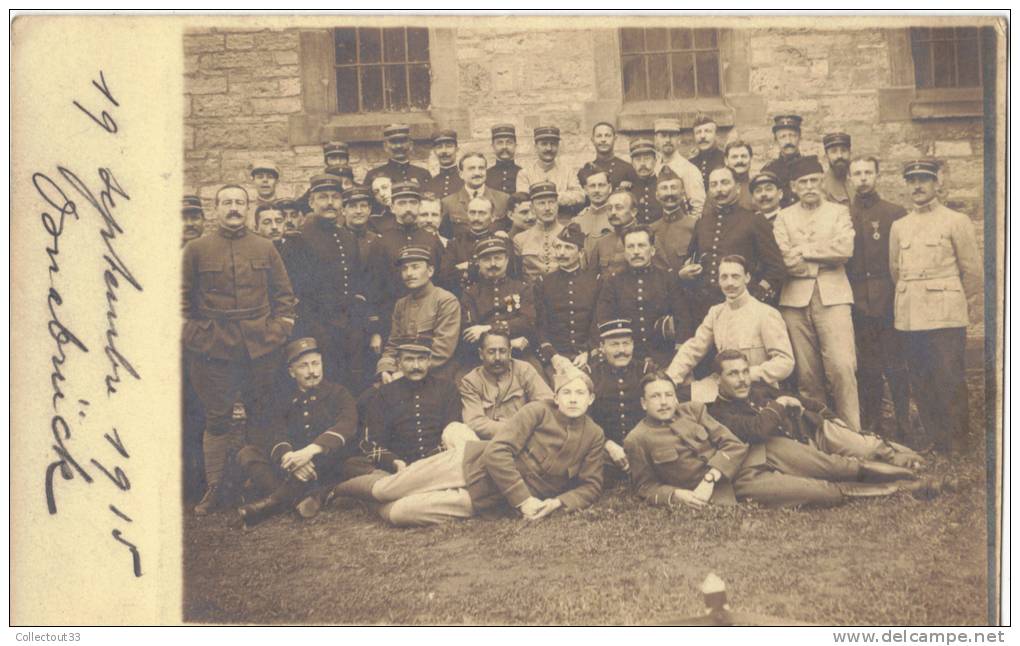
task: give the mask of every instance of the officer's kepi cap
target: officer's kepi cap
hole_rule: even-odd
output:
[[[252,161],[250,168],[250,175],[253,176],[256,172],[263,171],[268,171],[273,173],[277,178],[281,175],[279,169],[276,163],[270,160],[262,159]]]
[[[481,257],[495,253],[508,253],[509,249],[506,239],[495,235],[491,235],[483,238],[474,244],[473,253],[475,257]]]
[[[914,175],[926,175],[934,178],[938,178],[939,161],[932,159],[922,159],[920,160],[913,160],[904,164],[902,174],[904,178]]]
[[[315,339],[310,337],[304,337],[296,340],[288,344],[285,352],[287,365],[289,365],[302,356],[312,352],[320,353]]]
[[[777,187],[781,187],[781,182],[777,175],[769,171],[762,171],[752,178],[749,184],[749,190],[753,190],[757,185],[768,183],[772,183]]]
[[[558,239],[573,245],[579,249],[583,248],[586,237],[577,222],[569,222],[557,235]]]
[[[535,141],[550,139],[560,141],[560,131],[558,127],[552,126],[539,126],[534,128],[534,132],[533,133]]]
[[[397,351],[407,351],[431,354],[433,342],[432,334],[429,332],[422,332],[412,337],[402,337],[396,344]]]
[[[693,123],[693,127],[696,128],[696,127],[710,123],[716,123],[715,119],[711,115],[704,113],[698,113],[695,117]]]
[[[309,193],[313,193],[325,191],[333,191],[342,192],[342,187],[339,177],[331,174],[321,174],[311,177],[310,182]]]
[[[598,327],[600,338],[605,339],[617,336],[629,336],[633,334],[632,323],[630,319],[616,319],[601,323]]]
[[[431,251],[425,247],[410,245],[401,248],[396,259],[393,263],[398,266],[407,262],[420,261],[424,261],[432,264],[433,262]]]
[[[638,138],[630,142],[630,154],[632,158],[637,155],[647,154],[654,155],[656,154],[654,144],[651,140],[644,138]]]
[[[661,183],[673,180],[683,180],[674,172],[670,166],[667,165],[662,168],[656,179],[656,183],[657,185]]]
[[[798,179],[807,175],[816,174],[823,174],[824,171],[816,155],[809,155],[798,158],[790,170],[789,176],[791,181]]]
[[[346,205],[360,200],[371,201],[373,197],[371,190],[364,186],[356,185],[342,192],[342,200],[344,205]]]
[[[279,210],[300,210],[301,206],[298,200],[291,198],[281,198],[273,201],[273,206]]]
[[[829,133],[823,136],[823,148],[827,150],[829,148],[833,146],[840,145],[845,146],[849,148],[851,145],[851,137],[849,134],[842,132],[837,132],[833,133]]]
[[[516,130],[514,124],[497,124],[491,127],[491,137],[494,139],[498,137],[513,137],[516,141]]]
[[[391,199],[395,200],[399,197],[409,197],[420,198],[421,197],[419,185],[414,179],[409,179],[405,181],[393,184],[391,191]]]
[[[779,129],[791,129],[801,132],[802,117],[798,115],[778,115],[774,117],[774,123],[772,127],[772,131],[774,135]]]
[[[182,199],[182,212],[192,212],[196,211],[200,213],[204,213],[201,198],[196,195],[185,195]]]
[[[353,170],[349,167],[338,167],[334,166],[332,167],[328,167],[323,170],[323,173],[333,175],[337,177],[346,177],[353,181],[354,177]]]
[[[347,143],[340,141],[331,141],[323,144],[323,151],[325,156],[338,155],[349,157],[349,147]]]
[[[543,197],[558,197],[558,192],[555,183],[551,182],[538,182],[529,186],[529,193],[532,200],[533,200]]]
[[[410,138],[410,127],[405,124],[393,124],[386,126],[383,130],[383,136],[385,140],[390,141]]]
[[[455,144],[458,142],[457,133],[453,130],[448,129],[444,130],[441,130],[434,134],[432,138],[432,143],[435,145],[446,142],[451,142]]]

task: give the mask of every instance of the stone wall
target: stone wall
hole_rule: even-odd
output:
[[[884,30],[761,29],[736,32],[749,93],[765,108],[753,118],[736,119],[733,127],[722,130],[720,140],[743,138],[754,146],[754,172],[776,155],[770,133],[771,115],[796,112],[804,117],[802,152],[822,155],[821,136],[837,129],[852,134],[854,153],[877,155],[882,161],[880,192],[889,200],[908,204],[898,170],[903,160],[932,155],[945,161],[945,203],[972,216],[981,241],[983,210],[983,126],[980,119],[883,120],[880,114],[881,91],[893,83],[889,40]],[[208,202],[222,182],[248,182],[246,165],[254,158],[273,158],[281,168],[280,195],[300,195],[309,177],[323,169],[320,145],[292,145],[288,122],[302,112],[301,37],[298,30],[228,30],[191,31],[185,35],[185,189],[198,192]],[[466,118],[457,123],[462,151],[489,151],[489,127],[496,122],[513,122],[519,130],[518,161],[534,157],[529,132],[538,124],[558,125],[562,131],[561,158],[576,167],[593,157],[585,106],[605,99],[605,87],[617,82],[603,77],[595,63],[606,41],[591,31],[572,30],[466,29],[456,29],[448,66],[433,66],[433,75],[456,75],[456,106]],[[352,164],[359,179],[371,167],[385,160],[380,143],[352,144]],[[415,162],[435,169],[424,142],[417,142]],[[629,138],[640,133],[627,132],[618,138],[617,153],[626,158]]]

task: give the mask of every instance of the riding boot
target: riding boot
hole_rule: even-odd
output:
[[[887,482],[905,479],[916,479],[916,475],[911,469],[886,463],[867,460],[861,460],[859,463],[859,480],[866,482]]]
[[[356,477],[341,483],[336,486],[326,502],[338,497],[351,497],[369,501],[375,501],[372,492],[373,487],[376,482],[390,475],[390,473],[377,469],[368,474]]]
[[[267,497],[239,508],[238,513],[238,521],[241,526],[251,527],[265,520],[283,509],[301,495],[306,487],[306,483],[293,478],[290,478]]]

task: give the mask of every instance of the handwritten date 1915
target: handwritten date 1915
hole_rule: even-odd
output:
[[[118,253],[116,242],[126,231],[114,213],[117,206],[131,197],[109,167],[97,168],[98,190],[94,191],[66,165],[57,164],[58,178],[54,179],[42,172],[33,173],[32,180],[38,194],[52,210],[41,213],[40,218],[48,239],[46,249],[49,284],[46,299],[50,318],[46,326],[54,347],[49,358],[52,416],[49,423],[54,459],[45,470],[45,495],[48,512],[53,516],[58,513],[57,496],[54,486],[57,472],[65,482],[76,478],[89,485],[95,482],[94,472],[102,473],[115,487],[120,497],[132,488],[127,473],[120,465],[108,469],[109,459],[100,455],[83,460],[73,454],[73,433],[62,408],[70,401],[64,394],[73,389],[65,374],[66,362],[89,352],[89,348],[83,340],[81,318],[66,310],[62,289],[60,254],[67,241],[65,225],[82,222],[84,202],[91,207],[99,219],[98,230],[102,246],[99,251],[103,285],[105,290],[105,329],[102,333],[107,368],[103,370],[102,379],[107,398],[111,400],[118,392],[124,374],[141,381],[140,372],[117,345],[122,332],[117,327],[119,292],[125,285],[138,292],[144,291],[141,283]],[[99,80],[91,82],[101,96],[95,98],[110,110],[99,110],[99,118],[82,104],[95,104],[92,100],[72,101],[73,105],[106,133],[115,137],[120,129],[111,110],[121,105],[114,97],[104,74],[100,71]],[[111,531],[112,538],[130,552],[134,577],[142,576],[141,555],[136,545],[128,540],[123,529],[115,525]],[[130,459],[125,443],[115,428],[104,436],[120,459]],[[134,522],[131,517],[115,504],[108,504],[115,524]],[[86,416],[83,410],[78,413],[79,421],[85,420]],[[90,406],[87,400],[77,399],[79,405]]]

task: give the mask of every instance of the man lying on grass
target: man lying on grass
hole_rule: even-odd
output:
[[[816,448],[826,453],[882,462],[913,469],[918,468],[922,462],[921,456],[911,449],[898,443],[890,442],[875,434],[858,432],[852,429],[822,402],[802,396],[794,396],[783,392],[767,383],[752,381],[750,364],[747,355],[738,350],[728,349],[719,353],[714,360],[718,380],[719,398],[708,405],[708,412],[740,439],[750,444],[761,443],[774,436],[787,437]]]
[[[928,493],[933,488],[929,482],[910,482],[910,470],[891,465],[827,454],[786,437],[771,437],[763,443],[748,445],[711,417],[702,403],[678,404],[674,383],[663,371],[646,375],[642,381],[642,403],[646,416],[625,439],[624,447],[629,460],[633,481],[641,498],[655,505],[686,505],[700,507],[710,503],[732,504],[738,501],[753,501],[765,506],[834,506],[852,497],[886,496],[902,490]]]
[[[349,496],[380,503],[379,515],[394,525],[402,526],[435,524],[458,518],[466,518],[506,501],[530,521],[540,519],[560,509],[573,510],[589,507],[599,496],[602,489],[603,452],[604,438],[602,429],[585,414],[594,399],[592,383],[587,375],[572,366],[554,377],[555,399],[530,402],[520,409],[489,442],[471,441],[456,444],[441,453],[416,462],[396,474],[379,471],[349,480],[334,488],[334,497]]]

